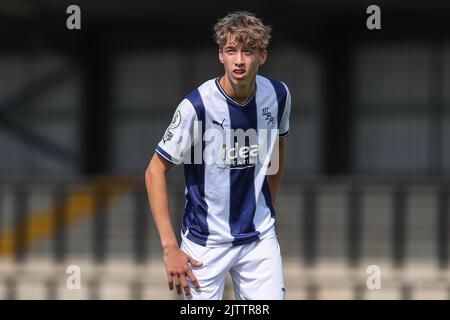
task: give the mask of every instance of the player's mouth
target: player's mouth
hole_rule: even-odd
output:
[[[240,79],[244,78],[244,77],[246,73],[244,69],[235,69],[234,71],[233,69],[233,74],[236,79]]]

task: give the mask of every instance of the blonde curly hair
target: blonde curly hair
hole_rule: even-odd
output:
[[[241,43],[250,48],[264,50],[268,47],[270,37],[271,27],[265,24],[252,13],[244,11],[238,11],[229,14],[218,21],[214,27],[214,39],[219,48],[222,49],[230,38],[237,43]]]

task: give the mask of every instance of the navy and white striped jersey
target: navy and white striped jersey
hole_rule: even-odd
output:
[[[183,163],[186,183],[185,195],[186,201],[183,218],[182,231],[188,238],[198,244],[210,247],[239,245],[255,241],[274,234],[275,211],[272,205],[267,175],[273,162],[272,152],[277,147],[275,134],[279,136],[287,136],[289,129],[289,118],[291,106],[291,98],[287,86],[282,82],[268,79],[258,75],[256,79],[256,88],[252,97],[244,104],[237,103],[225,93],[217,78],[206,82],[186,96],[177,107],[172,120],[163,137],[156,147],[156,152],[167,160],[175,164]],[[244,136],[243,140],[236,136],[236,132]]]

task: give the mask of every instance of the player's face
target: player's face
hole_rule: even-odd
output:
[[[219,50],[219,59],[224,65],[226,75],[233,85],[242,86],[248,85],[252,81],[254,81],[260,65],[264,64],[267,58],[267,51],[263,50],[246,47],[241,43],[228,39],[227,44]]]

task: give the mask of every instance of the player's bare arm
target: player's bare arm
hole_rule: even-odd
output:
[[[267,182],[269,183],[270,195],[272,199],[272,205],[276,208],[276,203],[279,189],[280,191],[281,179],[283,178],[284,166],[286,155],[286,149],[287,137],[280,138],[278,153],[279,158],[279,165],[277,173],[272,175],[267,175]]]
[[[185,277],[189,277],[198,291],[201,290],[197,280],[190,269],[189,263],[195,266],[200,266],[202,263],[190,257],[179,248],[173,229],[170,217],[168,200],[166,175],[173,165],[171,163],[155,153],[145,173],[145,181],[152,214],[159,234],[163,250],[164,259],[166,270],[169,289],[173,291],[173,284],[175,283],[177,294],[181,295],[181,285],[185,292],[186,296],[190,295],[189,287]]]

